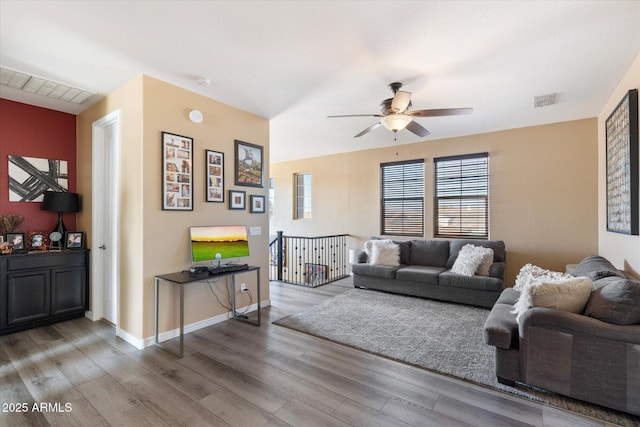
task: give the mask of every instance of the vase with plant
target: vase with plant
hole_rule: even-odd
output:
[[[5,233],[9,233],[14,232],[18,230],[22,224],[25,218],[24,216],[12,214],[0,214],[0,232]]]

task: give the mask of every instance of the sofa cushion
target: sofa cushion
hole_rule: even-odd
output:
[[[367,250],[369,254],[369,263],[377,265],[396,266],[400,264],[399,260],[400,260],[399,246],[390,240],[372,240],[365,243],[365,250]]]
[[[539,281],[544,280],[548,281],[565,280],[575,277],[566,273],[551,271],[531,264],[527,264],[521,268],[516,278],[515,282],[514,289],[521,291],[532,284]]]
[[[608,277],[597,281],[605,283],[596,283],[597,289],[592,293],[585,309],[585,315],[610,323],[621,325],[640,324],[640,282],[624,278],[615,277]]]
[[[593,282],[605,277],[615,276],[624,277],[624,275],[618,270],[606,259],[600,256],[591,255],[586,257],[577,265],[572,274],[574,277],[589,277]]]
[[[410,264],[411,247],[412,241],[393,240],[392,238],[392,242],[398,245],[400,250],[400,264],[406,264],[404,265]],[[371,240],[387,240],[381,237],[371,237]]]
[[[357,274],[368,276],[374,276],[384,278],[394,279],[396,276],[397,267],[379,265],[369,264],[362,264],[358,263],[352,265],[352,273]]]
[[[484,276],[488,276],[490,267],[493,262],[493,253],[492,249],[474,245],[472,244],[466,244],[460,251],[451,269],[451,272],[467,276],[473,276],[476,274]]]
[[[438,285],[439,275],[445,271],[444,267],[439,267],[415,265],[408,266],[403,266],[396,271],[396,279],[405,281],[409,281],[429,284],[434,285]]]
[[[481,290],[492,291],[496,291],[498,292],[503,290],[504,284],[502,280],[494,277],[478,276],[465,276],[455,273],[449,270],[442,273],[439,278],[439,284],[442,286],[446,286]]]
[[[445,266],[450,270],[453,266],[460,250],[467,244],[472,244],[476,246],[480,246],[490,248],[494,251],[494,262],[505,262],[506,258],[505,245],[503,241],[497,240],[486,240],[464,239],[455,239],[450,241],[450,251]]]
[[[410,265],[417,265],[439,267],[445,267],[449,254],[449,241],[445,240],[413,240],[411,243],[411,248]]]
[[[575,313],[582,313],[588,301],[594,286],[590,279],[581,277],[563,280],[547,281],[543,280],[532,284],[521,291],[520,296],[513,308],[512,313],[516,315],[516,321],[531,307],[541,307],[548,308]]]

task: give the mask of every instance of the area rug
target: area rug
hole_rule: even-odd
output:
[[[452,376],[501,391],[510,393],[556,407],[618,425],[638,425],[638,419],[630,415],[537,389],[523,386],[511,387],[497,383],[494,372],[494,348],[485,344],[483,337],[483,325],[489,313],[488,309],[359,289],[351,289],[316,306],[272,322],[275,324],[425,369]]]

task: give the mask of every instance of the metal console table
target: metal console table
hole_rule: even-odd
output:
[[[184,343],[184,291],[185,285],[193,283],[205,281],[211,278],[217,278],[227,276],[231,276],[231,309],[232,319],[250,323],[260,327],[261,310],[260,312],[260,267],[255,266],[251,266],[247,269],[213,274],[206,272],[199,274],[190,274],[186,272],[179,272],[155,276],[154,280],[155,284],[155,301],[154,324],[154,344],[159,347],[181,358],[183,357]],[[180,340],[178,353],[158,341],[159,331],[159,286],[161,281],[165,281],[180,286],[180,332],[179,336]],[[256,271],[257,281],[257,320],[253,320],[236,312],[235,280],[236,275],[246,273]]]

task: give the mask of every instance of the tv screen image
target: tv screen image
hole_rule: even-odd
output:
[[[214,261],[220,259],[225,259],[245,257],[249,257],[249,244],[248,240],[247,227],[243,226],[198,226],[190,227],[190,234],[192,258],[192,262]],[[220,253],[220,257],[216,256]]]

